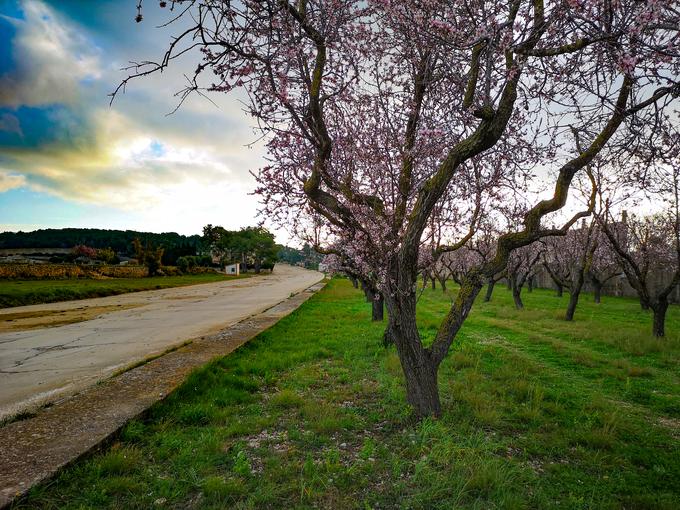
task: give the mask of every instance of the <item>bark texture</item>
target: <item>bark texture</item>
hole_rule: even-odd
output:
[[[405,380],[407,402],[412,406],[414,414],[418,417],[441,416],[441,405],[439,397],[437,378],[438,365],[431,355],[423,346],[418,332],[415,317],[415,293],[407,296],[386,298],[389,324],[387,330],[396,347]]]
[[[492,278],[490,278],[487,284],[487,288],[484,299],[485,302],[490,302],[492,296],[496,281]]]
[[[372,321],[384,321],[384,298],[380,292],[374,294],[372,305]]]
[[[666,299],[661,299],[654,303],[653,310],[653,335],[656,337],[665,337],[665,320],[666,314],[669,304]]]
[[[572,286],[570,294],[570,298],[568,306],[566,311],[565,318],[566,321],[572,321],[574,317],[575,312],[583,285],[584,281],[584,272],[581,267],[577,272],[576,279]]]
[[[598,304],[602,302],[601,301],[602,285],[601,285],[597,283],[593,282],[594,292],[594,302]]]

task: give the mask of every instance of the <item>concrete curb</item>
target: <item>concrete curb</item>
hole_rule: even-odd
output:
[[[291,313],[326,284],[320,282],[260,313],[247,318],[213,335],[199,338],[187,345],[85,390],[78,394],[41,411],[34,417],[8,424],[0,429],[0,509],[6,508],[16,499],[26,494],[31,487],[52,477],[61,469],[94,449],[120,430],[127,422],[145,412],[150,406],[164,398],[182,383],[192,370],[205,364],[214,358],[228,354]]]

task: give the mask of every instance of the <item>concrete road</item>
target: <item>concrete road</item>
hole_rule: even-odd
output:
[[[84,307],[122,307],[120,311],[108,312],[86,321],[61,326],[0,334],[0,419],[75,392],[100,380],[129,365],[179,345],[188,340],[214,332],[262,311],[307,288],[324,278],[320,272],[279,264],[272,274],[252,278],[127,294],[102,298],[0,309],[0,322],[4,314],[26,312],[68,310]]]

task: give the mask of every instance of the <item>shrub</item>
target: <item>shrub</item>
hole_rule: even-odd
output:
[[[90,259],[96,259],[98,253],[97,249],[83,245],[75,245],[72,250],[72,254],[73,258],[84,257]]]
[[[101,249],[97,251],[96,259],[104,262],[107,264],[119,264],[120,260],[116,253],[110,248]]]
[[[183,272],[187,272],[189,268],[189,257],[187,256],[183,256],[178,258],[176,264],[179,270]]]
[[[208,267],[212,266],[212,258],[208,255],[204,255],[200,256],[182,256],[177,259],[177,267],[183,272],[191,272],[194,268],[201,267]]]
[[[145,268],[140,266],[99,265],[95,266],[82,266],[71,264],[27,264],[0,264],[0,279],[61,279],[95,277],[102,276],[121,278],[137,278],[145,276],[146,272]]]

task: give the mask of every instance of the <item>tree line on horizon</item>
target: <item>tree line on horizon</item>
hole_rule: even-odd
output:
[[[189,255],[195,255],[202,250],[201,235],[186,236],[174,232],[156,233],[127,230],[118,230],[83,228],[63,228],[61,229],[41,229],[29,232],[6,232],[0,233],[0,249],[25,248],[34,248],[38,249],[53,248],[69,249],[80,245],[98,249],[110,248],[119,255],[135,257],[135,250],[133,244],[135,239],[164,248],[163,265],[174,265],[178,257]]]
[[[10,249],[15,248],[43,250],[49,248],[71,249],[82,247],[98,250],[110,250],[116,255],[138,258],[139,250],[135,246],[135,239],[144,247],[149,246],[149,251],[161,249],[160,265],[167,266],[185,265],[210,265],[212,251],[223,262],[240,262],[246,264],[250,261],[254,269],[257,265],[262,269],[271,268],[275,262],[280,261],[309,268],[317,268],[321,257],[308,243],[300,249],[275,243],[273,234],[263,227],[248,227],[232,231],[210,224],[204,227],[203,235],[195,235],[187,236],[173,232],[157,233],[124,230],[82,228],[42,229],[29,232],[0,232],[0,249]],[[253,257],[259,258],[257,264]]]

